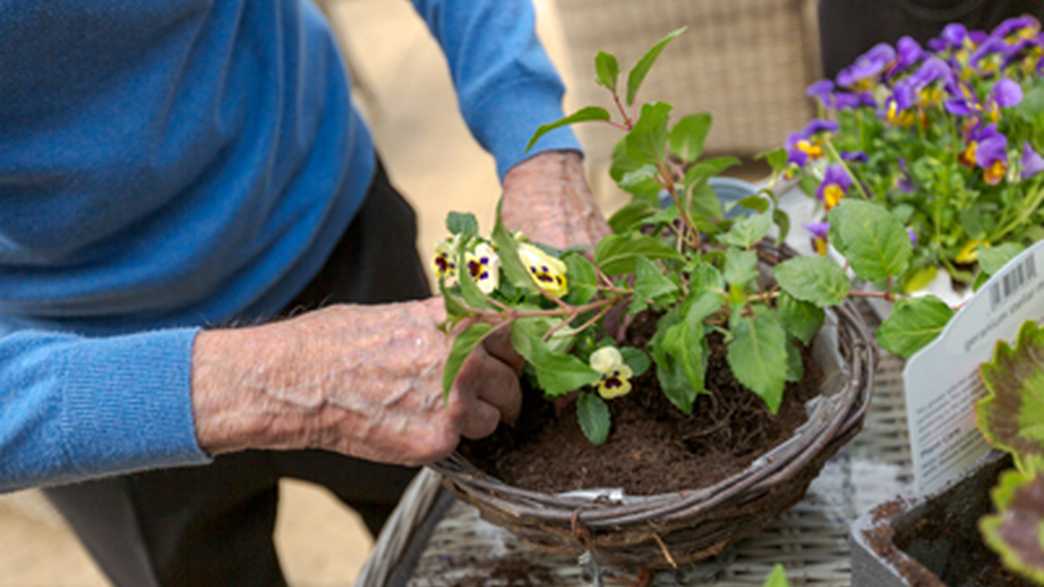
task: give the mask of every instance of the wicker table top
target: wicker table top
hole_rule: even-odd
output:
[[[902,391],[901,360],[882,354],[872,401],[862,431],[843,452],[831,460],[812,484],[805,498],[757,537],[745,540],[716,558],[681,571],[659,573],[652,584],[656,586],[707,585],[743,585],[760,586],[774,563],[783,563],[794,585],[849,585],[848,524],[864,511],[908,489],[911,481],[909,449]],[[441,489],[437,475],[426,470],[413,484],[380,538],[356,585],[367,586],[447,587],[461,585],[494,585],[518,587],[530,585],[578,586],[594,584],[589,569],[573,558],[553,559],[516,540],[510,533],[483,521],[473,507],[456,501]],[[630,585],[636,581],[637,569],[602,568],[603,585]]]

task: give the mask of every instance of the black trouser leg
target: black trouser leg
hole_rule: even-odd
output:
[[[278,478],[291,477],[322,484],[359,513],[372,533],[379,531],[416,470],[377,464],[319,451],[264,452],[253,451],[216,458],[212,465],[147,472],[46,490],[48,497],[63,514],[108,577],[117,585],[135,587],[158,585],[221,586],[285,585],[272,539],[278,498]],[[320,273],[286,309],[285,314],[309,310],[331,303],[382,303],[427,297],[431,291],[415,248],[416,222],[412,209],[379,171],[367,196],[367,200]]]

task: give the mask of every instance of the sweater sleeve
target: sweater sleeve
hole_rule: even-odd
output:
[[[572,130],[562,128],[545,135],[529,153],[525,152],[525,146],[537,126],[563,117],[561,104],[564,87],[535,33],[534,9],[530,0],[413,0],[414,5],[443,49],[458,96],[459,105],[465,120],[478,142],[496,158],[498,176],[502,179],[511,167],[540,152],[550,150],[581,150]]]
[[[191,356],[197,329],[175,329],[104,338],[87,338],[66,334],[24,329],[0,337],[0,491],[9,491],[33,486],[60,484],[143,469],[207,463],[210,459],[197,444],[190,396]]]

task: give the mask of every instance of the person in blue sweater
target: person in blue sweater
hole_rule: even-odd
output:
[[[359,512],[372,532],[381,527],[417,465],[443,458],[462,437],[481,438],[519,413],[518,358],[506,340],[491,341],[466,366],[448,405],[441,403],[439,381],[450,340],[436,328],[443,317],[414,248],[415,218],[381,169],[369,131],[351,102],[346,72],[324,18],[308,0],[186,0],[160,3],[132,0],[0,0],[0,397],[0,491],[43,486],[105,572],[118,585],[275,585],[285,583],[272,542],[280,476],[320,482]],[[536,125],[561,117],[563,86],[534,34],[534,15],[529,0],[412,0],[446,55],[464,118],[478,141],[494,156],[502,186],[505,223],[553,246],[590,244],[607,231],[584,180],[578,144],[568,129],[550,133],[531,154],[522,149]]]

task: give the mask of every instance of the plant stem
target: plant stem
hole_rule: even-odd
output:
[[[827,137],[823,143],[826,147],[832,158],[843,168],[846,173],[852,180],[857,189],[865,200],[871,200],[858,177],[853,173],[851,169],[841,156],[831,141]]]
[[[851,297],[860,298],[877,298],[889,301],[895,301],[895,293],[864,290],[852,290],[847,294]]]
[[[629,130],[633,129],[633,123],[632,119],[627,112],[622,103],[617,92],[613,90],[613,96],[614,102],[624,121],[625,128],[629,131]]]

